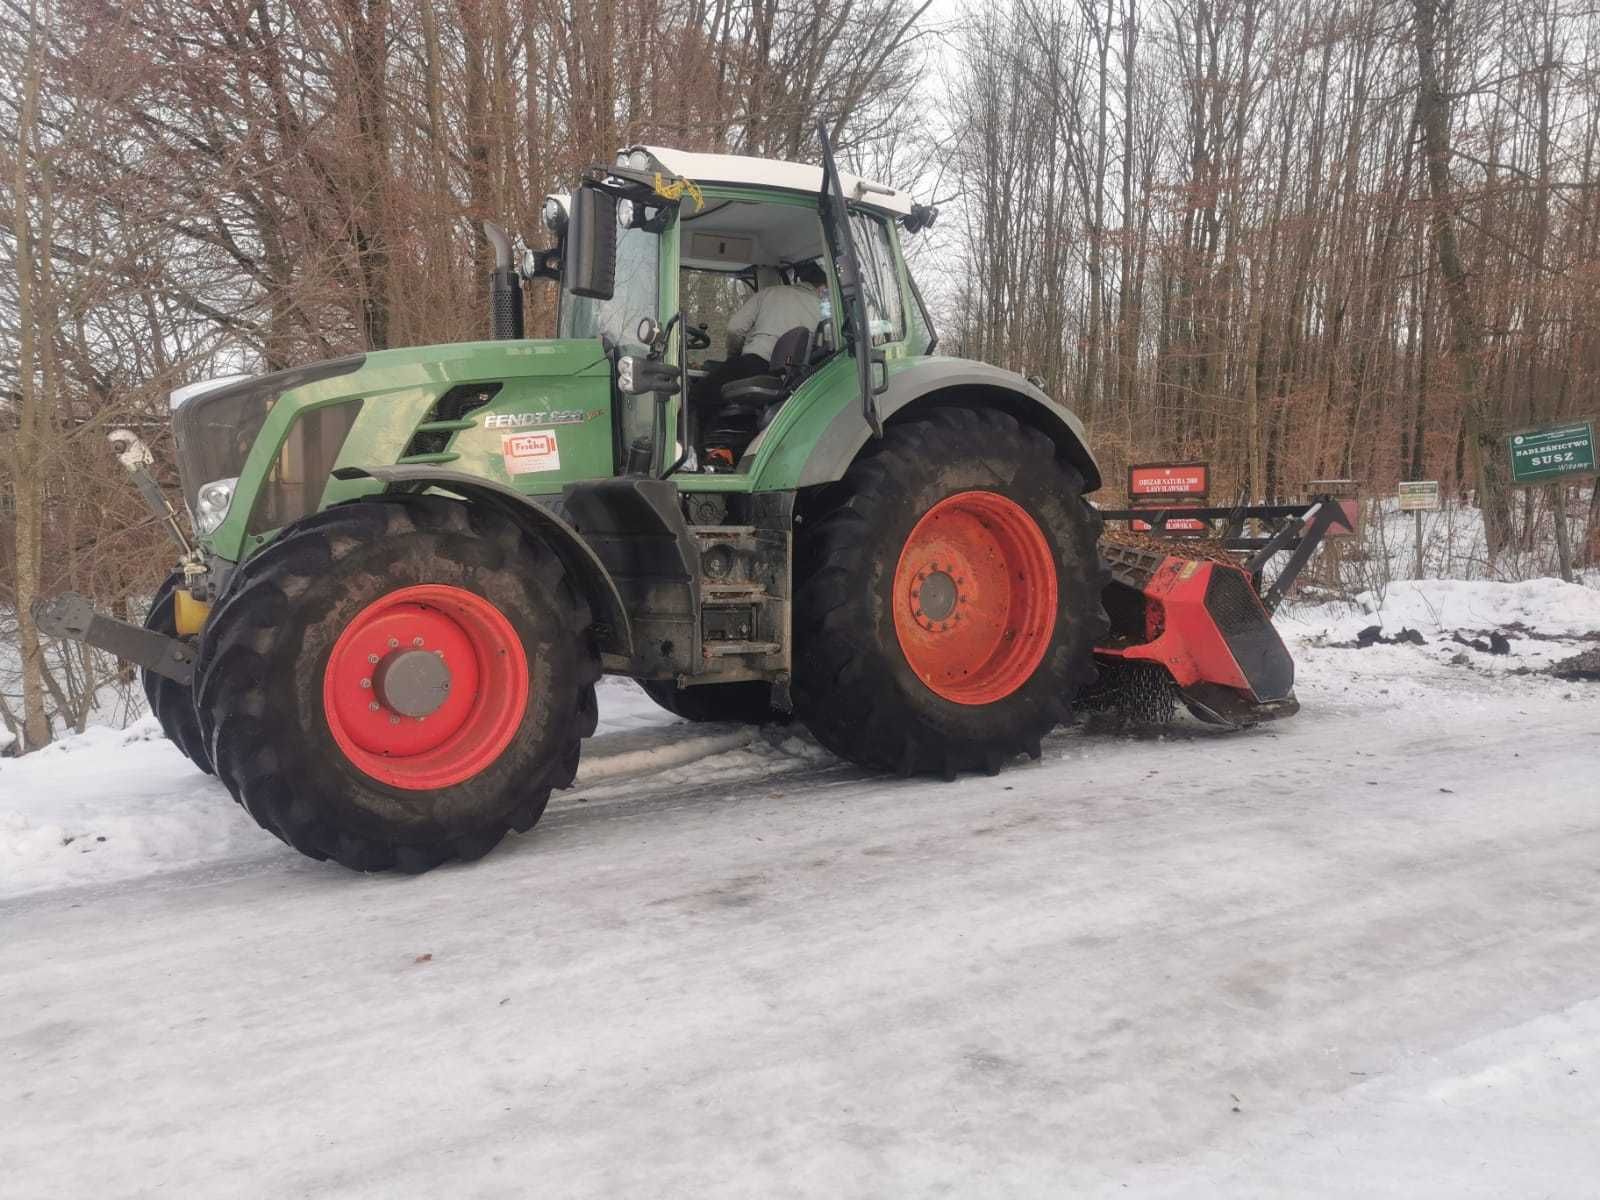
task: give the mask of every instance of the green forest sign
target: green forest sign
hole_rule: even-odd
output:
[[[1596,474],[1596,460],[1594,426],[1592,420],[1516,433],[1507,438],[1513,484],[1535,484],[1568,477]]]

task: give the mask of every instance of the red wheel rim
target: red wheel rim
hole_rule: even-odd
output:
[[[324,672],[323,706],[330,733],[348,760],[365,774],[383,783],[408,790],[438,789],[470,779],[493,763],[511,742],[527,709],[530,687],[527,661],[520,637],[500,609],[479,595],[454,586],[429,584],[400,588],[367,605],[349,622],[335,643]]]
[[[1051,547],[1036,521],[1019,504],[994,492],[972,491],[949,496],[929,509],[910,532],[898,561],[893,582],[893,613],[898,641],[910,667],[930,690],[944,699],[964,705],[987,705],[1012,694],[1032,676],[1051,642],[1057,613],[1057,575]]]

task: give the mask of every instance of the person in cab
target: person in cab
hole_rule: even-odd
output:
[[[822,319],[822,298],[827,288],[827,275],[816,261],[806,261],[792,267],[792,283],[758,289],[729,319],[727,325],[727,360],[707,376],[705,394],[710,401],[716,400],[724,386],[737,380],[767,373],[776,341],[790,330],[799,327],[814,330]]]

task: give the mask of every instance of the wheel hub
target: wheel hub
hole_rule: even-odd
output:
[[[399,589],[373,601],[350,619],[330,653],[323,679],[323,703],[329,731],[348,759],[363,772],[392,786],[419,790],[446,787],[475,775],[497,759],[515,734],[529,703],[529,666],[520,638],[503,613],[484,597],[454,585],[422,584]]]
[[[378,703],[405,717],[422,718],[437,712],[449,697],[451,674],[441,655],[421,648],[391,651],[381,658],[372,675],[373,692]]]
[[[948,572],[933,565],[924,573],[919,573],[920,587],[913,591],[913,598],[921,608],[914,615],[926,627],[949,620],[959,601],[958,581]]]

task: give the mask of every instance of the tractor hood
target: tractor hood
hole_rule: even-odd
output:
[[[356,355],[304,367],[258,375],[236,375],[194,383],[173,392],[170,397],[179,471],[186,502],[194,515],[199,490],[216,481],[236,477],[274,405],[283,394],[303,386],[360,370],[365,356]]]
[[[329,479],[335,468],[461,462],[531,492],[560,489],[571,463],[592,474],[611,474],[611,366],[598,339],[488,341],[415,347],[356,355],[283,371],[193,384],[173,395],[173,425],[184,495],[199,534],[219,556],[236,562],[279,527],[348,496],[349,486]],[[507,431],[552,430],[551,453],[541,458],[502,444]]]

